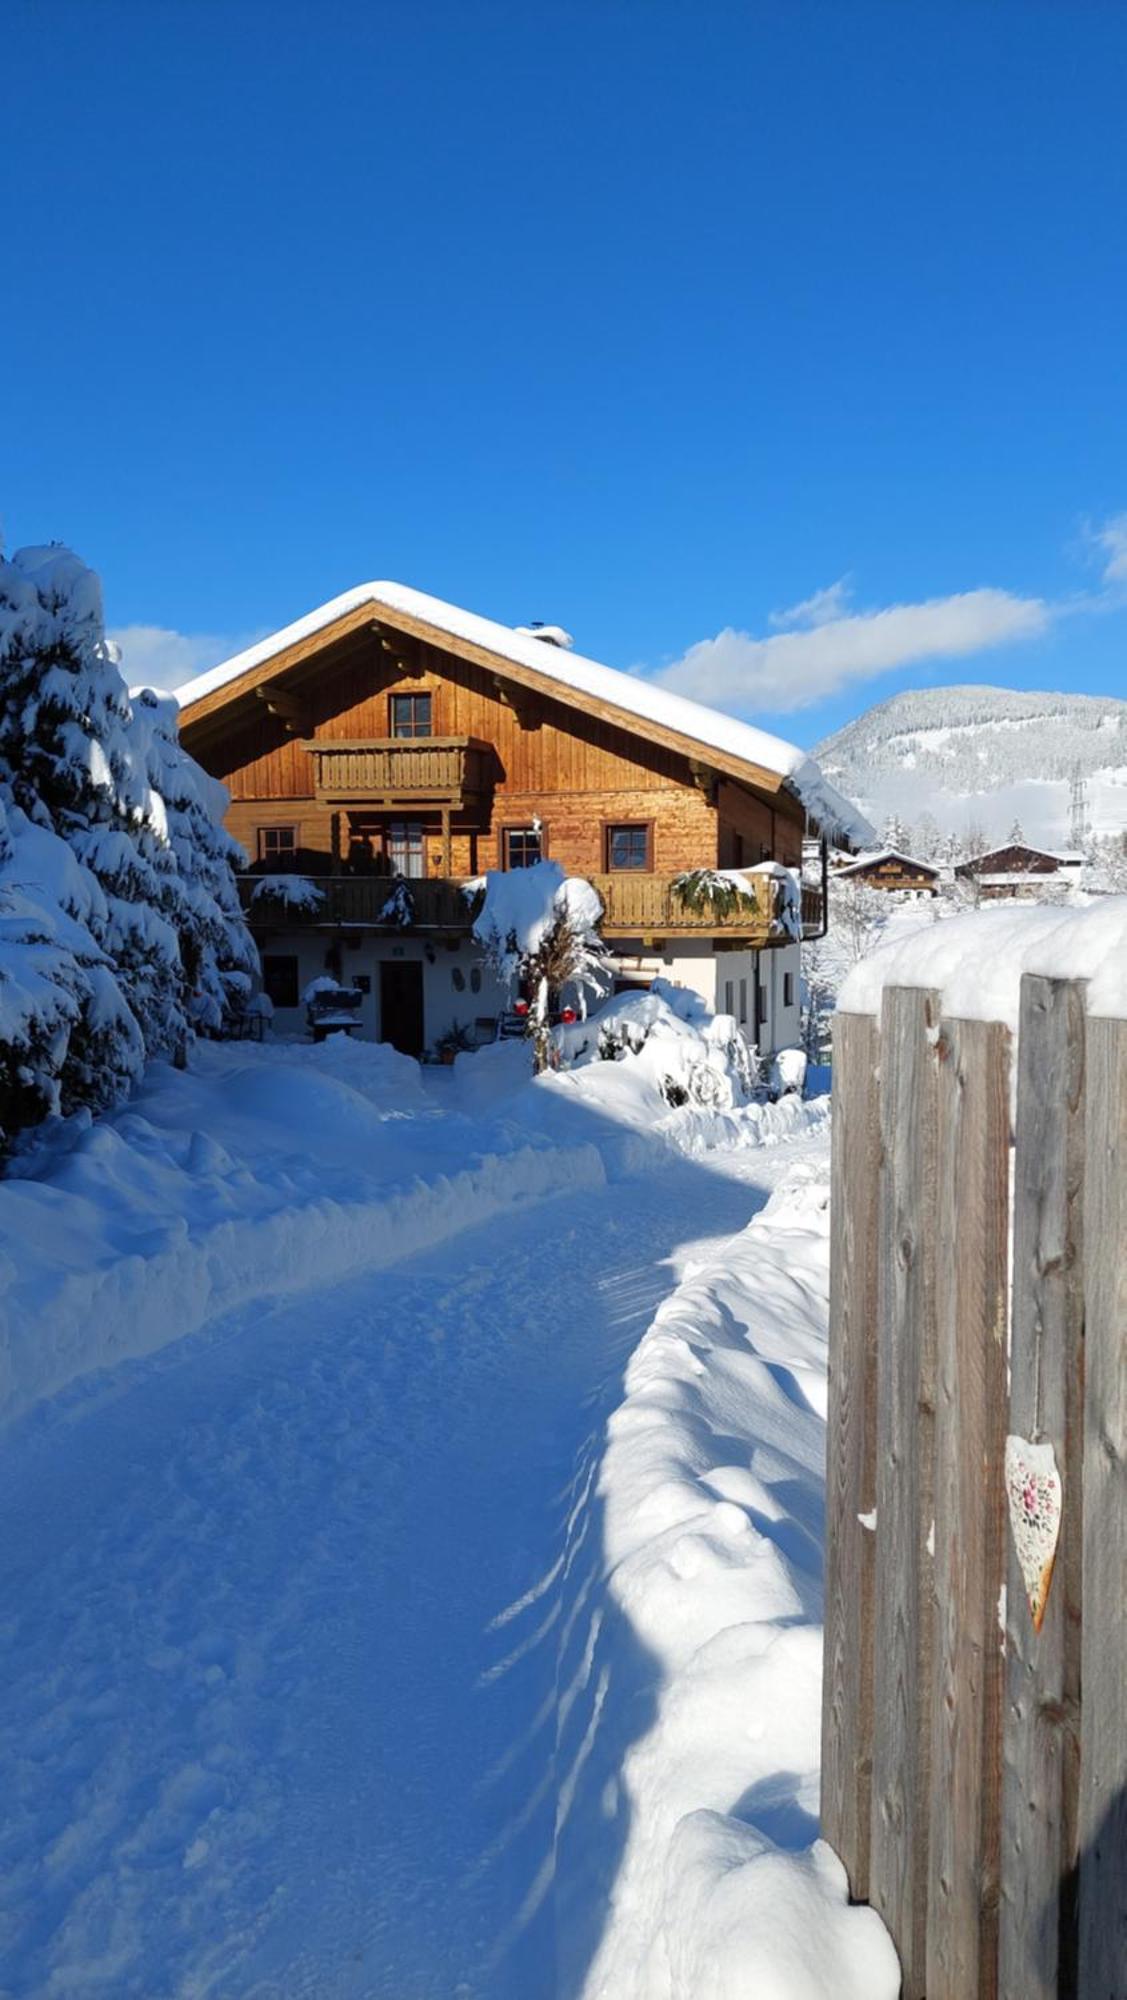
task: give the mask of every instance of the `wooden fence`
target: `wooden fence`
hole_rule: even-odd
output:
[[[904,2000],[1124,2000],[1127,1995],[1127,1021],[1087,1017],[1082,984],[1024,977],[1012,1131],[1010,1033],[998,1024],[942,1018],[936,994],[904,987],[885,991],[881,1019],[842,1014],[835,1025],[822,1830],[846,1866],[852,1895],[879,1910],[901,1955]],[[1042,1626],[1035,1631],[1011,1530],[1005,1475],[1007,1437],[1052,1447],[1061,1492],[1059,1541]]]

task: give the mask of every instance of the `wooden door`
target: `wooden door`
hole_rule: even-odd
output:
[[[416,1057],[422,1054],[424,1043],[423,968],[418,961],[386,961],[380,964],[380,1040],[389,1043],[400,1052]]]

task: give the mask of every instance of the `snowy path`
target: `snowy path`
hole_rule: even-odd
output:
[[[45,1408],[10,1436],[0,1477],[0,1754],[9,1777],[0,1851],[0,1995],[197,1996],[530,2000],[553,1994],[552,1896],[544,1894],[554,1812],[554,1594],[491,1630],[491,1621],[550,1574],[559,1558],[570,1482],[586,1439],[618,1396],[622,1367],[688,1255],[742,1227],[797,1151],[789,1145],[672,1167],[649,1178],[531,1208],[496,1231],[473,1230],[398,1268],[247,1313]]]

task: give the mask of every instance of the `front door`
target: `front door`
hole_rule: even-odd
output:
[[[417,1057],[421,1055],[424,1044],[423,967],[420,961],[383,961],[380,966],[380,1039],[405,1054]]]

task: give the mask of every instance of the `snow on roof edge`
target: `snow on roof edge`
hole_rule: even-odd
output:
[[[910,855],[901,850],[890,847],[859,853],[851,862],[835,871],[835,875],[839,877],[873,866],[890,859],[906,862],[910,866],[938,876],[942,871],[937,864]]]
[[[182,708],[237,680],[281,652],[367,604],[393,615],[398,611],[417,618],[452,636],[479,646],[575,691],[609,702],[641,718],[671,729],[711,749],[721,750],[774,773],[787,784],[821,826],[860,844],[873,837],[873,829],[854,805],[831,785],[810,755],[785,740],[635,676],[610,667],[392,581],[377,581],[356,586],[195,678],[176,691]]]

